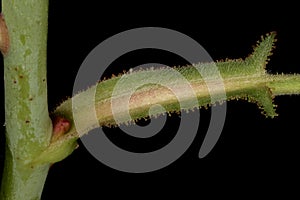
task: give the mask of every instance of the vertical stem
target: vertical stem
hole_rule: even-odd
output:
[[[6,136],[6,158],[0,196],[1,200],[7,199],[24,200],[40,199],[41,194],[43,187],[49,168],[49,164],[35,166],[31,165],[31,161],[41,153],[48,145],[51,137],[52,129],[52,124],[48,113],[47,96],[46,73],[46,50],[47,38],[48,16],[48,0],[3,0],[2,8],[8,29],[10,40],[10,50],[4,58],[5,100]]]

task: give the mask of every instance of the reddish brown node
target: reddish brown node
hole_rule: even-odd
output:
[[[8,31],[4,18],[2,14],[0,14],[0,50],[4,56],[5,55],[7,54],[9,50],[9,46],[10,44]]]
[[[69,131],[71,125],[70,124],[69,120],[65,119],[67,118],[60,117],[56,117],[53,121],[53,135],[61,135]]]
[[[70,121],[65,118],[57,116],[53,120],[53,131],[51,140],[52,142],[57,140],[60,137],[66,133],[70,130],[71,125]]]

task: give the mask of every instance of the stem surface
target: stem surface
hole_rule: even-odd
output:
[[[48,0],[2,0],[2,8],[8,29],[10,41],[10,50],[4,57],[5,100],[6,136],[6,152],[5,165],[0,196],[0,200],[27,200],[40,199],[44,184],[49,168],[49,164],[37,165],[32,165],[32,160],[44,150],[49,144],[52,133],[52,123],[49,117],[47,101],[46,66],[46,51],[47,39],[48,17]]]

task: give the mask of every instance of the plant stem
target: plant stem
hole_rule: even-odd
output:
[[[76,146],[74,141],[94,128],[101,126],[114,126],[131,123],[135,120],[147,117],[155,117],[166,112],[174,112],[189,111],[200,107],[204,107],[225,101],[243,99],[256,104],[261,108],[263,114],[272,118],[276,116],[275,107],[273,100],[275,96],[282,95],[300,94],[300,74],[290,75],[273,75],[266,72],[265,67],[272,50],[275,40],[275,34],[274,32],[263,37],[261,42],[254,49],[253,53],[245,59],[227,60],[215,63],[201,63],[183,67],[173,68],[160,68],[134,71],[106,80],[102,81],[82,92],[65,101],[52,112],[53,117],[60,118],[68,121],[68,125],[71,125],[69,132],[62,134],[50,143],[49,147],[32,162],[41,164],[60,161],[70,154]],[[152,109],[157,103],[166,109]],[[151,114],[148,113],[151,107]],[[192,89],[192,93],[187,91]],[[217,69],[217,73],[213,68]]]
[[[165,111],[162,110],[154,114],[153,117],[163,114],[165,112],[179,112],[183,110],[190,110],[200,107],[204,107],[224,101],[239,99],[244,99],[253,103],[257,103],[268,117],[272,117],[276,116],[273,104],[273,99],[275,96],[284,95],[300,94],[300,75],[272,75],[268,74],[257,76],[249,76],[245,75],[230,77],[226,77],[222,80],[226,94],[226,96],[219,95],[223,92],[218,89],[218,81],[215,81],[216,88],[210,92],[206,84],[214,85],[214,80],[205,82],[201,77],[196,75],[192,70],[187,70],[192,78],[188,79],[191,87],[195,93],[198,99],[195,105],[189,104],[189,107],[181,109],[179,107],[177,97],[168,89],[154,84],[139,88],[132,96],[128,103],[130,107],[124,106],[120,103],[127,100],[127,96],[130,92],[130,87],[119,77],[113,78],[102,82],[77,95],[72,98],[67,100],[58,107],[53,114],[59,116],[63,116],[73,122],[73,115],[77,113],[79,122],[86,122],[83,125],[85,131],[77,133],[79,137],[96,127],[101,126],[114,126],[128,123],[138,119],[147,117],[149,114],[148,112],[150,107],[158,104],[165,107]],[[138,81],[144,78],[162,80],[164,77],[170,86],[177,89],[177,94],[183,96],[185,93],[185,89],[179,81],[168,79],[166,74],[161,69],[150,71],[140,71],[135,74],[127,75],[127,78],[136,84],[141,85]],[[126,113],[128,108],[131,115],[131,119],[125,118],[119,118],[119,124],[116,123],[112,109],[112,101],[120,102],[119,104],[114,104],[115,108],[118,112],[117,115],[122,116]],[[112,96],[114,88],[118,81],[121,81],[122,88],[119,93]],[[93,118],[93,109],[95,109],[98,121],[94,124],[89,120],[84,120]],[[89,105],[85,102],[95,97],[95,105]],[[76,100],[77,104],[75,110],[72,104]],[[188,101],[194,96],[187,96],[185,100]],[[212,101],[211,96],[216,96]],[[90,92],[95,89],[96,93]],[[71,129],[71,132],[77,130]]]
[[[163,106],[167,112],[179,112],[183,110],[190,110],[228,100],[240,99],[244,99],[257,104],[262,109],[264,114],[269,117],[273,117],[277,115],[274,108],[273,99],[276,96],[283,95],[300,94],[300,75],[274,75],[266,74],[258,76],[250,76],[244,75],[224,78],[223,81],[226,93],[226,96],[220,95],[222,91],[217,88],[213,92],[209,92],[204,81],[191,70],[187,70],[185,75],[190,75],[189,79],[191,87],[196,93],[198,100],[195,104],[186,104],[190,106],[183,109],[179,106],[177,97],[168,89],[155,85],[150,85],[137,89],[129,102],[129,112],[131,115],[131,119],[124,117],[119,118],[119,123],[125,124],[141,118],[149,116],[149,108],[158,104]],[[41,164],[51,162],[57,162],[65,158],[76,148],[75,141],[92,129],[101,126],[113,126],[120,125],[115,123],[112,107],[112,100],[120,103],[115,104],[118,116],[124,116],[128,110],[127,106],[122,105],[122,102],[126,102],[126,96],[129,92],[130,88],[128,84],[120,83],[123,87],[119,94],[112,97],[113,90],[118,81],[120,81],[120,77],[116,77],[102,82],[78,94],[62,103],[52,114],[55,116],[61,116],[69,120],[72,126],[69,132],[50,144],[48,148],[37,158],[33,162]],[[138,81],[144,78],[161,80],[167,78],[162,69],[150,71],[141,71],[128,75],[127,79],[139,85]],[[167,79],[166,81],[175,87],[179,95],[184,95],[185,91],[181,84],[174,80]],[[77,119],[81,124],[81,131],[76,128],[73,116],[77,114]],[[165,111],[160,109],[152,113],[152,117],[164,114]],[[94,116],[93,111],[96,111],[97,120],[91,120]],[[95,97],[95,104],[87,103]],[[187,102],[194,97],[189,96],[184,100]],[[76,102],[75,110],[71,105]],[[211,95],[215,97],[213,101]],[[93,91],[96,90],[96,96]]]
[[[3,0],[2,8],[8,29],[10,40],[10,50],[4,57],[5,101],[6,135],[6,152],[5,165],[0,196],[0,200],[25,200],[40,199],[43,187],[49,168],[49,164],[38,165],[34,165],[30,162],[45,149],[49,144],[52,133],[52,123],[48,113],[47,96],[46,71],[46,51],[47,39],[48,17],[48,0]]]

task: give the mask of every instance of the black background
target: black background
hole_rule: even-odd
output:
[[[263,194],[290,194],[294,193],[293,182],[299,180],[299,119],[298,115],[300,111],[299,96],[275,97],[279,118],[267,119],[262,115],[256,105],[241,101],[229,102],[225,125],[220,139],[213,150],[203,159],[197,158],[204,134],[199,134],[206,130],[209,119],[209,110],[201,110],[200,131],[193,143],[183,156],[167,167],[151,173],[139,174],[125,173],[109,168],[92,157],[82,145],[69,157],[51,167],[45,186],[42,199],[81,199],[95,199],[108,197],[139,198],[150,197],[154,198],[173,195],[195,195],[200,197],[205,194],[212,195],[236,195],[240,192],[245,196]],[[48,78],[49,110],[51,110],[64,99],[72,94],[73,83],[80,65],[91,50],[104,40],[120,32],[133,28],[149,26],[170,28],[181,32],[193,38],[203,46],[214,60],[229,58],[244,58],[252,51],[252,47],[261,36],[272,31],[276,31],[278,42],[267,68],[269,73],[300,73],[299,60],[299,41],[298,28],[300,15],[295,5],[273,3],[267,6],[253,3],[233,4],[225,4],[213,3],[209,5],[202,2],[197,5],[186,2],[169,4],[164,7],[161,3],[143,2],[131,5],[95,3],[99,1],[63,1],[50,1],[48,48]],[[153,62],[160,62],[171,66],[185,64],[183,60],[171,54],[148,50],[132,53],[119,59],[106,71],[105,76],[110,77],[112,73],[117,74],[138,64]],[[159,146],[177,130],[175,124],[180,121],[176,115],[169,118],[161,138],[147,143],[148,147],[142,150],[144,141],[133,141],[123,136],[117,137],[118,133],[122,135],[118,129],[105,129],[107,135],[113,134],[115,142],[137,151],[142,151],[153,146]],[[3,165],[3,151],[4,129],[1,125],[1,133],[0,170]],[[4,124],[3,95],[3,79],[1,79],[1,119],[0,124]],[[3,78],[3,69],[0,73]]]

